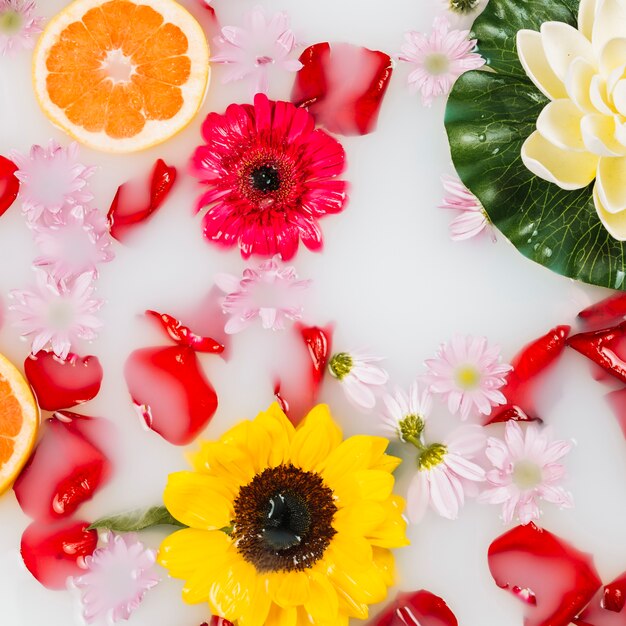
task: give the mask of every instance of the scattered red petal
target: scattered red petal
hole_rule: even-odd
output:
[[[537,414],[534,398],[537,386],[548,369],[553,366],[562,354],[567,344],[567,340],[571,327],[567,325],[562,325],[554,328],[544,335],[526,345],[512,360],[513,371],[508,374],[506,386],[501,390],[507,399],[507,404],[497,408],[492,415],[486,425],[510,420],[523,421],[542,421]]]
[[[622,612],[626,601],[626,573],[622,573],[616,580],[599,590],[591,602],[573,623],[579,626],[623,626],[626,622],[626,612]]]
[[[311,389],[316,396],[327,366],[330,354],[332,338],[332,326],[321,327],[315,326],[307,327],[299,323],[295,325],[296,330],[300,333],[308,349],[312,364],[311,373],[312,382]]]
[[[196,353],[190,348],[182,346],[152,347],[135,350],[127,359],[124,372],[129,391],[135,405],[148,427],[156,432],[169,442],[176,445],[184,445],[190,443],[204,429],[215,413],[218,402],[216,393],[202,371]]]
[[[608,373],[626,383],[626,361],[617,353],[626,349],[626,321],[618,325],[610,328],[581,333],[569,338],[567,344],[572,348],[582,354],[601,367]]]
[[[44,410],[53,411],[65,408],[69,408],[93,399],[99,392],[103,376],[103,370],[97,357],[93,356],[81,357],[71,352],[65,360],[59,358],[51,352],[41,351],[35,355],[29,355],[24,362],[25,374],[36,395],[39,406]]]
[[[51,520],[66,517],[74,513],[79,506],[93,497],[96,491],[110,478],[112,466],[102,447],[109,435],[107,421],[65,411],[57,413],[44,422],[43,436],[13,487],[19,504],[26,514],[38,520]]]
[[[146,310],[146,315],[157,320],[170,338],[179,345],[191,348],[197,352],[220,354],[224,352],[224,346],[210,337],[206,337],[195,334],[188,327],[183,325],[179,320],[168,314],[159,313],[152,310]]]
[[[200,5],[208,11],[209,11],[212,16],[215,16],[215,11],[214,9],[209,2],[209,0],[198,0]]]
[[[287,415],[289,415],[290,410],[288,402],[285,399],[281,394],[281,388],[280,381],[276,381],[274,388],[274,395],[276,400],[279,404],[282,411]]]
[[[119,187],[113,200],[107,216],[111,235],[119,241],[123,241],[129,231],[138,224],[146,220],[159,209],[169,194],[176,180],[177,174],[176,168],[168,166],[162,159],[157,159],[150,179],[149,192],[137,191],[138,181],[132,181],[125,183]],[[149,198],[145,196],[149,193]]]
[[[15,174],[17,167],[12,161],[0,155],[0,216],[6,212],[14,202],[19,192],[20,184]]]
[[[386,610],[371,622],[372,626],[458,626],[458,621],[443,599],[425,590],[414,592],[407,592],[399,593],[394,602],[390,604]]]
[[[617,579],[605,586],[603,593],[603,605],[605,610],[613,612],[621,612],[626,604],[626,572],[623,572]]]
[[[531,523],[525,526],[518,526],[499,537],[489,546],[488,559],[490,571],[497,585],[508,590],[524,601],[526,608],[524,626],[568,626],[587,605],[602,584],[590,556],[578,550],[553,534]]]
[[[579,313],[578,316],[587,329],[597,329],[622,320],[626,317],[626,293],[618,293],[590,306]]]
[[[365,134],[374,131],[382,101],[388,87],[393,68],[391,57],[385,53],[350,44],[330,44],[326,42],[313,45],[305,49],[299,59],[303,66],[297,74],[291,98],[296,105],[306,107],[314,115],[317,123],[323,125],[332,132],[346,135]]]
[[[222,617],[212,616],[209,622],[210,623],[204,622],[200,626],[234,626],[231,622]]]

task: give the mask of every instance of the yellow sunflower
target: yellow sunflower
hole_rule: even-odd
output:
[[[350,617],[368,618],[368,605],[382,601],[394,579],[394,560],[390,549],[407,545],[403,498],[391,494],[394,484],[392,473],[401,460],[385,454],[388,441],[380,437],[354,436],[342,442],[342,433],[325,405],[316,406],[296,430],[276,403],[254,420],[241,422],[215,442],[204,442],[191,459],[194,470],[170,475],[163,500],[171,515],[189,527],[174,533],[161,544],[158,560],[174,577],[186,580],[182,598],[189,603],[208,602],[213,613],[244,626],[346,626]]]

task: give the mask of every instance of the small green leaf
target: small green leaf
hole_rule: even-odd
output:
[[[101,518],[89,526],[88,530],[101,529],[106,529],[117,532],[134,532],[139,531],[157,526],[165,525],[176,526],[182,528],[186,526],[175,519],[164,506],[155,506],[147,509],[139,509],[120,514],[113,516]]]

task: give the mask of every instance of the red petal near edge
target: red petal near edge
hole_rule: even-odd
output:
[[[292,92],[291,99],[296,105],[306,107],[314,115],[317,123],[324,126],[332,132],[346,135],[365,134],[372,132],[375,128],[380,108],[393,71],[393,64],[390,56],[385,53],[346,43],[332,44],[326,42],[313,45],[305,49],[299,59],[303,66],[297,74]]]
[[[626,350],[626,321],[614,327],[578,334],[568,339],[567,345],[585,356],[613,376],[626,383],[626,361],[617,353]]]
[[[224,352],[224,346],[210,337],[204,337],[193,333],[188,327],[183,325],[179,320],[168,314],[161,313],[151,310],[146,310],[145,314],[158,321],[167,334],[167,336],[179,345],[191,348],[197,352],[220,354]]]
[[[572,622],[578,626],[623,626],[626,622],[626,612],[623,611],[626,599],[626,573],[623,573],[615,580],[607,585],[597,593],[588,607]]]
[[[15,174],[17,167],[12,161],[0,155],[0,216],[4,214],[13,204],[19,192],[20,184]]]
[[[88,531],[89,522],[69,520],[52,524],[45,522],[36,521],[30,524],[23,534],[21,542],[21,554],[26,567],[41,584],[50,589],[64,589],[68,577],[78,575],[84,572],[83,561],[85,557],[92,554],[97,547],[98,535],[96,531]]]
[[[386,610],[371,622],[371,626],[458,626],[458,621],[443,599],[425,590],[414,592],[401,592]]]
[[[588,329],[594,330],[600,327],[604,327],[610,323],[622,320],[626,317],[626,294],[622,293],[618,293],[588,307],[579,313],[578,317]]]
[[[44,410],[52,411],[72,407],[93,399],[99,392],[103,376],[103,369],[97,357],[93,356],[81,357],[72,353],[64,360],[47,351],[41,351],[35,355],[29,355],[24,362],[25,374],[36,395],[39,406]]]
[[[526,606],[524,626],[568,626],[587,605],[601,585],[592,558],[551,533],[531,523],[525,526],[518,526],[499,537],[489,547],[488,562],[491,573],[497,585],[524,600]]]

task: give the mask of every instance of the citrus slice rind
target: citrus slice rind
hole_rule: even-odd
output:
[[[200,25],[188,11],[173,0],[76,0],[53,18],[38,40],[33,59],[33,81],[36,97],[44,113],[53,123],[79,142],[92,148],[106,152],[127,153],[143,150],[163,142],[175,135],[190,123],[203,103],[209,80],[209,49],[205,35]],[[158,56],[161,46],[150,46],[155,30],[148,35],[132,54],[133,76],[121,78],[107,75],[107,69],[98,69],[104,58],[115,61],[120,45],[111,33],[103,33],[87,30],[82,21],[86,14],[93,10],[99,11],[106,5],[133,5],[144,12],[158,13],[163,20],[157,30],[183,34],[186,39],[186,50],[173,52],[178,56],[173,57],[165,50],[162,56]],[[144,116],[145,124],[139,132],[124,133],[128,125],[111,113],[112,103],[119,104],[115,95],[111,98],[110,92],[124,91],[121,87],[129,85],[143,97],[141,105],[137,108],[135,97],[131,105],[138,109],[133,113],[136,118]],[[99,52],[91,57],[81,49],[81,40],[76,43],[77,56],[83,55],[78,63],[87,62],[85,68],[67,65],[68,72],[58,71],[65,68],[54,67],[54,54],[62,38],[67,42],[76,33],[83,38],[87,31]],[[91,108],[91,118],[106,124],[106,128],[93,130],[94,125],[69,117],[68,113],[76,103],[76,93],[82,89],[80,102]],[[168,78],[167,71],[173,60],[185,60],[185,81],[181,84]],[[180,106],[173,116],[159,116],[158,106],[165,102],[170,107],[172,100],[180,100]],[[142,27],[142,20],[130,20],[120,39]],[[50,78],[56,78],[54,85],[66,90],[52,100]],[[89,74],[104,72],[104,77],[89,83]],[[142,65],[144,74],[136,75],[137,65]],[[152,98],[149,90],[153,85],[156,92]],[[175,98],[167,98],[168,89],[174,94]],[[105,101],[98,110],[98,99]]]

